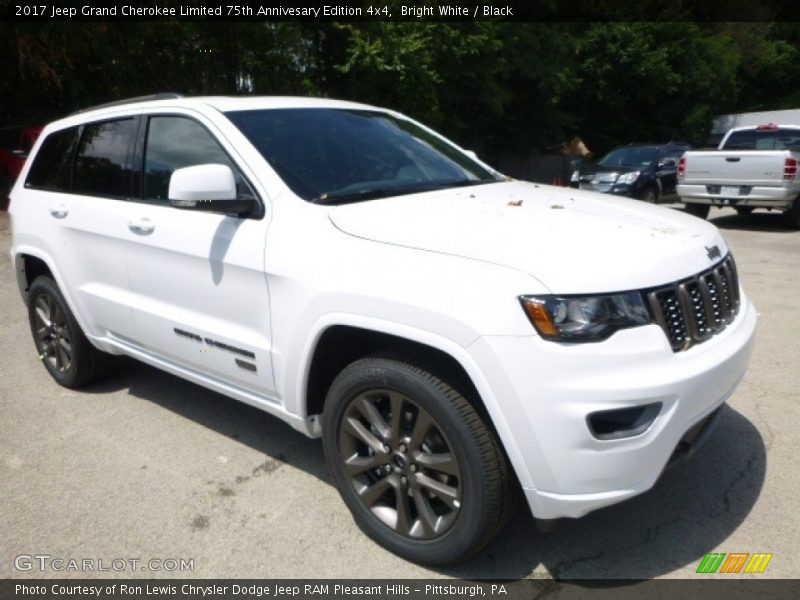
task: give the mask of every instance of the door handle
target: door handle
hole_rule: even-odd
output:
[[[728,162],[738,162],[740,161],[740,157],[726,157],[725,161],[726,160]]]
[[[54,218],[61,219],[65,218],[68,214],[69,210],[65,204],[62,203],[49,206],[48,209],[50,213]]]
[[[141,218],[130,222],[128,224],[130,231],[138,235],[149,235],[155,230],[155,226],[149,219],[145,218]]]

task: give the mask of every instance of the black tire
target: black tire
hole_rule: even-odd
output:
[[[429,565],[450,565],[467,559],[491,541],[510,516],[510,507],[516,494],[507,460],[494,435],[473,405],[447,383],[427,371],[401,359],[370,357],[353,362],[337,376],[327,395],[323,419],[323,442],[327,464],[338,490],[362,531],[387,549],[408,560]]]
[[[648,185],[642,192],[640,199],[645,202],[653,204],[657,204],[659,199],[659,195],[658,191],[654,186]]]
[[[787,226],[793,229],[800,229],[800,197],[798,197],[793,203],[791,207],[784,212],[784,220]]]
[[[710,205],[705,204],[689,203],[685,203],[685,212],[701,219],[706,219],[709,213],[710,209]]]
[[[111,356],[96,349],[85,336],[56,284],[50,277],[42,275],[36,278],[29,289],[28,306],[29,322],[36,349],[46,369],[56,382],[67,388],[79,388],[106,374],[111,363]]]
[[[743,216],[748,216],[752,214],[754,209],[754,207],[750,206],[736,206],[735,209],[738,215]]]

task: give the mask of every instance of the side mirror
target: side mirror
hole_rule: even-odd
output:
[[[227,165],[215,164],[204,164],[174,170],[170,179],[168,197],[172,206],[178,208],[241,215],[252,212],[255,206],[255,199],[250,197],[242,198],[238,196],[235,180],[232,170]]]
[[[673,159],[667,159],[663,161],[660,164],[661,167],[676,167],[677,162]]]
[[[16,150],[12,150],[12,154],[17,158],[26,159],[28,155],[28,152],[24,150],[20,149],[14,149]]]

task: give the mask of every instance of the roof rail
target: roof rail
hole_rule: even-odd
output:
[[[631,142],[626,145],[631,146],[660,146],[675,145],[679,145],[692,146],[688,142],[676,141],[672,140],[665,143],[649,142]]]
[[[150,95],[146,95],[113,101],[80,109],[70,114],[72,115],[79,114],[93,110],[134,103],[141,102],[163,100],[182,98],[182,94],[168,92],[166,93],[158,93]]]

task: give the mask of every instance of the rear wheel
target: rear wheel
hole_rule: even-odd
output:
[[[752,206],[736,206],[735,209],[738,215],[743,216],[747,216],[751,215],[754,209]]]
[[[374,357],[360,360],[346,367],[334,381],[327,396],[323,421],[323,440],[327,463],[340,493],[360,528],[385,548],[409,560],[432,565],[452,564],[464,560],[479,550],[494,537],[509,515],[508,504],[514,496],[508,464],[491,431],[473,406],[448,384],[427,371],[401,360]]]
[[[706,219],[709,213],[710,209],[710,205],[705,204],[691,203],[685,203],[685,212],[694,216],[702,219]]]
[[[106,372],[111,359],[109,355],[98,350],[88,341],[74,317],[55,282],[48,276],[38,276],[29,288],[28,309],[30,327],[39,356],[48,372],[60,385],[70,388],[78,388],[91,382]]]

